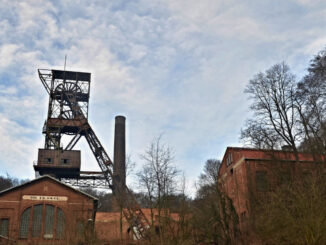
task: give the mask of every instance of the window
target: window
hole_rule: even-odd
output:
[[[227,157],[226,162],[227,166],[230,166],[233,162],[233,160],[232,153],[230,152]]]
[[[21,217],[20,232],[19,237],[22,238],[28,238],[29,221],[30,217],[31,209],[31,207],[30,207],[26,209],[23,213]]]
[[[256,189],[259,191],[267,191],[268,189],[267,175],[266,171],[256,171]]]
[[[42,223],[42,213],[43,205],[35,205],[33,211],[33,219],[32,236],[35,237],[40,237],[41,233]]]
[[[65,226],[65,217],[63,212],[59,207],[57,210],[57,215],[56,232],[56,238],[60,239],[63,238],[64,234]]]
[[[242,211],[244,212],[241,212],[241,221],[245,221],[246,219],[246,211]]]
[[[290,172],[283,171],[285,172],[281,172],[279,177],[279,181],[281,185],[283,184],[285,185],[290,183],[291,177]]]
[[[1,236],[8,237],[9,225],[9,219],[7,218],[3,218],[5,219],[1,219],[0,234]]]
[[[69,164],[69,159],[61,159],[61,164]]]
[[[48,164],[52,164],[52,158],[45,158],[45,163]]]
[[[77,236],[79,239],[83,239],[84,237],[84,222],[82,220],[78,220],[76,226]]]
[[[60,239],[64,237],[65,227],[65,216],[63,211],[59,208],[52,205],[45,204],[38,204],[40,205],[35,205],[26,209],[21,216],[19,238],[29,238],[29,230],[31,226],[31,236],[34,238],[39,238],[42,236],[46,239],[54,239],[52,238]],[[30,219],[31,213],[32,215],[32,219]],[[2,223],[0,227],[2,230]],[[53,236],[55,231],[55,237]],[[54,232],[54,227],[56,229]]]
[[[50,205],[46,205],[45,223],[44,232],[44,238],[51,239],[53,238],[53,234],[54,220],[54,206]]]
[[[302,178],[301,182],[303,183],[305,187],[308,187],[310,184],[310,180],[311,182],[313,174],[312,172],[308,170],[304,170],[304,172],[302,174],[301,178]]]

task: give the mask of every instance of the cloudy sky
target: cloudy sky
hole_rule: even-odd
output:
[[[44,141],[41,131],[46,116],[48,97],[37,75],[37,68],[63,69],[65,55],[67,55],[67,69],[92,73],[89,121],[112,158],[113,145],[114,117],[119,114],[127,116],[127,150],[139,168],[141,162],[139,156],[154,138],[163,133],[163,140],[174,149],[176,165],[185,172],[190,187],[201,171],[206,158],[221,158],[227,146],[240,146],[239,133],[245,119],[250,116],[248,97],[242,92],[247,82],[256,73],[267,69],[274,64],[283,61],[287,62],[299,80],[304,73],[309,61],[326,43],[326,1],[292,0],[236,0],[195,0],[75,1],[50,1],[32,0],[28,1],[0,0],[0,174],[8,174],[21,178],[31,178],[35,175],[31,164],[37,157],[37,148],[43,147]],[[84,139],[76,147],[82,149],[82,169],[87,170],[97,170],[97,165]]]

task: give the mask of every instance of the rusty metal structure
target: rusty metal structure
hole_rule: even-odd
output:
[[[151,226],[149,222],[141,210],[132,193],[126,186],[125,177],[125,118],[122,116],[116,116],[114,152],[114,165],[88,121],[89,97],[90,93],[91,73],[60,70],[52,70],[38,69],[39,77],[49,96],[48,112],[47,119],[44,124],[43,133],[45,136],[45,142],[44,149],[39,149],[37,162],[34,164],[34,168],[37,173],[41,175],[48,174],[58,179],[63,182],[74,186],[85,187],[98,187],[111,188],[115,197],[131,227],[134,234],[138,239],[145,238],[147,229]],[[80,151],[72,149],[83,136],[85,138],[101,170],[92,172],[80,171],[81,162],[80,155]],[[64,148],[62,142],[62,138],[66,135],[70,136],[70,140]]]

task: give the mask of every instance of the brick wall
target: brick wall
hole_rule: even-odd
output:
[[[0,193],[0,222],[5,219],[9,219],[8,236],[9,238],[18,242],[18,244],[28,244],[49,243],[64,244],[69,240],[74,240],[78,235],[78,239],[84,239],[91,220],[94,220],[96,208],[96,199],[82,193],[64,185],[57,181],[51,178],[46,176],[23,185]],[[25,212],[26,217],[29,216],[27,220],[27,226],[24,231],[28,235],[22,235],[22,216]],[[62,226],[62,217],[64,217],[64,230],[60,230]]]
[[[250,234],[250,208],[254,198],[263,198],[265,193],[275,190],[280,184],[310,172],[315,171],[323,172],[326,177],[326,164],[321,164],[314,162],[315,157],[310,154],[304,153],[299,153],[299,161],[297,162],[293,152],[279,151],[270,152],[272,151],[244,148],[228,147],[223,158],[221,166],[219,170],[219,177],[223,189],[232,200],[236,211],[239,217],[240,225],[240,229],[242,233],[250,237],[254,237],[254,234]]]

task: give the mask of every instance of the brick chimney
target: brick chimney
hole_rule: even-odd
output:
[[[118,203],[119,202],[123,202],[123,198],[126,184],[126,164],[125,141],[125,122],[126,118],[120,115],[115,117],[115,124],[114,147],[114,152],[113,175],[114,175],[113,182],[113,192],[116,194]],[[114,207],[115,210],[118,207]],[[116,206],[116,203],[115,205],[112,206]]]

